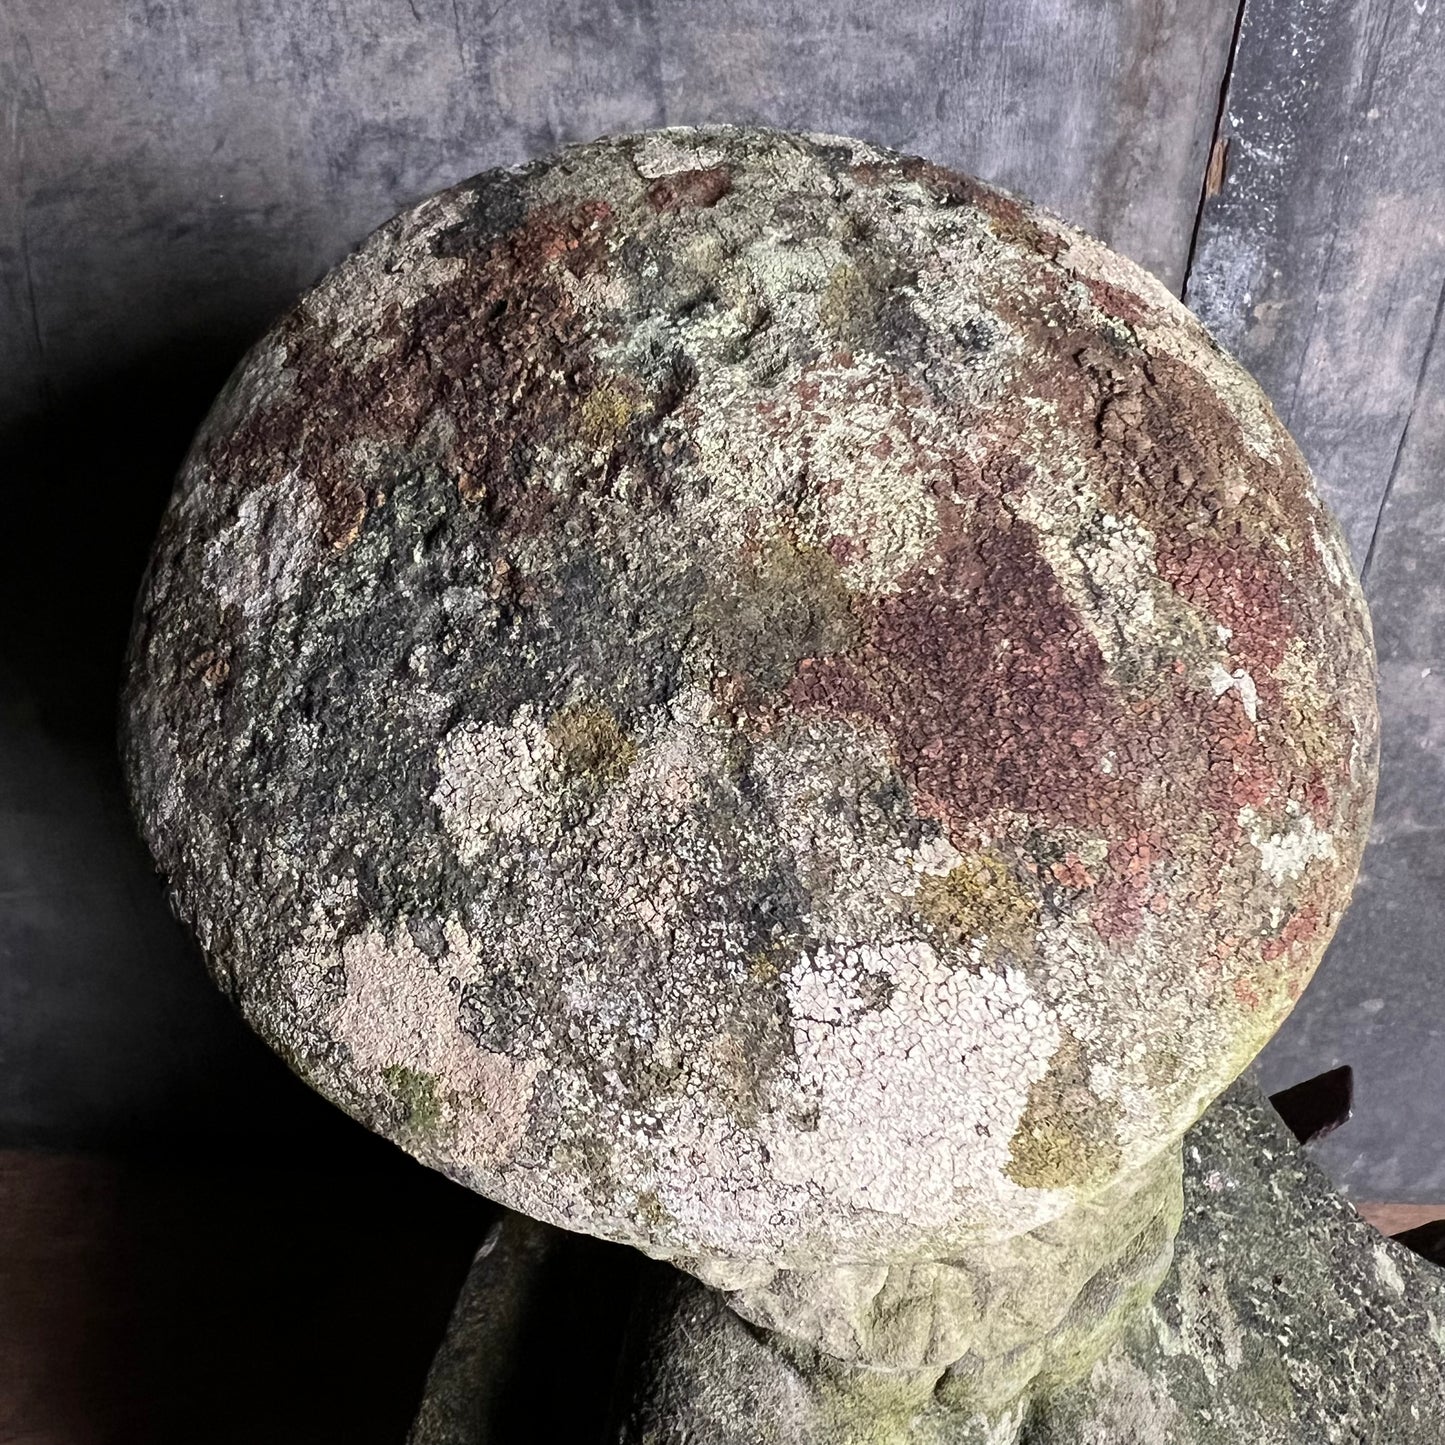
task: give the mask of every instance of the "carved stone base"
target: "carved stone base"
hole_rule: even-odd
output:
[[[1107,1299],[1110,1272],[1083,1291],[1091,1328],[1080,1333],[1073,1361],[1058,1341],[996,1351],[982,1364],[975,1349],[957,1367],[888,1371],[855,1367],[743,1321],[718,1293],[664,1265],[644,1265],[613,1398],[575,1402],[572,1440],[646,1445],[1151,1445],[1315,1445],[1324,1441],[1435,1445],[1445,1438],[1445,1274],[1374,1232],[1329,1185],[1247,1079],[1223,1096],[1184,1140],[1184,1216],[1166,1278],[1151,1301],[1128,1288]],[[478,1409],[516,1369],[503,1322],[520,1308],[540,1256],[559,1250],[569,1261],[570,1288],[586,1291],[586,1250],[557,1231],[508,1215],[496,1248],[473,1267],[429,1387],[410,1445],[508,1445],[535,1435],[498,1431],[496,1409]],[[552,1342],[558,1390],[574,1376],[563,1349],[615,1352],[618,1340],[595,1328],[590,1338]],[[507,1418],[526,1422],[530,1402],[516,1399]],[[1150,1272],[1136,1267],[1127,1276],[1139,1284]]]

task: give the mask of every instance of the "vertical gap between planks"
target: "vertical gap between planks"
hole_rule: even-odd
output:
[[[1217,104],[1206,157],[1180,291],[1180,298],[1187,301],[1207,201],[1223,185],[1225,152],[1222,136],[1228,101],[1248,0],[1238,0],[1231,39],[1219,87]]]

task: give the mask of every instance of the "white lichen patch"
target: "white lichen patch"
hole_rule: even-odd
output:
[[[1157,574],[1154,535],[1136,518],[1102,510],[1091,490],[1081,482],[1082,464],[1074,479],[1065,479],[1056,464],[1032,486],[1023,490],[1012,505],[1016,514],[1036,529],[1039,546],[1061,588],[1111,666],[1123,659],[1147,655],[1161,642],[1178,606]],[[1160,606],[1161,597],[1169,597],[1169,604]]]
[[[914,897],[922,878],[944,876],[963,859],[945,835],[923,838],[916,850],[905,843],[899,818],[890,819],[874,800],[885,791],[895,769],[881,736],[838,719],[790,729],[762,741],[754,753],[752,769],[775,822],[776,836],[797,869],[800,883],[814,904],[807,923],[823,938],[878,938],[889,928],[888,915]]]
[[[1040,991],[1058,1027],[1085,1048],[1092,1062],[1088,1079],[1098,1107],[1109,1101],[1122,1171],[1139,1167],[1157,1151],[1160,1138],[1183,1132],[1198,1116],[1211,1094],[1199,1081],[1207,1075],[1209,1061],[1229,1052],[1232,1024],[1227,1014],[1212,1006],[1221,980],[1198,962],[1181,943],[1179,920],[1145,910],[1127,950],[1100,948],[1086,909],[1072,914],[1046,913],[1034,937]],[[1172,1059],[1161,1072],[1160,1064],[1167,1048]]]
[[[435,1142],[422,1141],[419,1147],[433,1150],[441,1140],[481,1166],[496,1168],[509,1162],[522,1136],[541,1061],[484,1051],[461,1029],[453,970],[464,971],[475,964],[475,951],[454,921],[447,929],[449,948],[446,965],[440,968],[418,948],[403,925],[390,940],[374,929],[347,941],[334,961],[345,971],[345,993],[320,1020],[322,1028],[349,1050],[351,1065],[378,1096],[410,1090],[424,1101],[429,1117],[409,1120],[413,1128],[439,1137]]]
[[[1311,535],[1317,556],[1326,575],[1334,586],[1342,588],[1350,586],[1351,569],[1347,546],[1343,534],[1338,527],[1326,521],[1324,526],[1311,521]],[[1311,500],[1320,505],[1317,497],[1311,492]]]
[[[1277,888],[1287,880],[1299,879],[1312,863],[1337,857],[1334,836],[1319,828],[1313,817],[1292,799],[1285,807],[1282,825],[1261,815],[1255,808],[1248,806],[1241,809],[1237,821],[1258,851],[1261,869]]]
[[[785,976],[801,1087],[818,1098],[816,1129],[805,1131],[777,1126],[768,1143],[778,1177],[816,1186],[851,1207],[943,1227],[962,1212],[982,1231],[1027,1228],[1059,1213],[1065,1201],[1052,1191],[1024,1191],[1007,1177],[1011,1140],[1027,1106],[1030,1086],[1043,1077],[1061,1037],[1057,1020],[1018,971],[976,972],[946,963],[926,940],[906,939],[880,946],[822,948],[800,959]]]
[[[1209,676],[1211,690],[1216,698],[1231,690],[1236,691],[1245,714],[1251,724],[1257,724],[1259,720],[1257,687],[1250,673],[1243,668],[1227,669],[1216,659],[1211,665]]]
[[[1099,1398],[1097,1413],[1080,1424],[1076,1438],[1079,1445],[1173,1445],[1181,1409],[1171,1395],[1166,1382],[1147,1373],[1119,1347],[1094,1366],[1090,1379],[1091,1392]]]
[[[1388,1246],[1382,1243],[1375,1245],[1373,1259],[1375,1274],[1381,1284],[1397,1297],[1404,1295],[1406,1288],[1405,1280],[1397,1262],[1392,1256]]]
[[[781,499],[797,493],[799,476],[811,479],[797,510],[798,541],[830,551],[845,584],[860,593],[877,596],[897,590],[901,578],[930,552],[937,536],[937,504],[928,483],[946,472],[958,440],[941,418],[921,409],[904,425],[910,403],[901,379],[880,365],[869,374],[858,359],[848,368],[820,365],[808,373],[806,393],[795,388],[772,397],[765,413],[714,383],[704,398],[697,438],[703,462],[714,485],[708,508],[723,536],[736,532],[738,520],[776,509]]]
[[[464,724],[448,734],[438,750],[439,781],[431,798],[463,861],[475,861],[498,836],[514,836],[537,827],[543,802],[542,773],[552,754],[545,730],[529,708],[522,708],[509,724]]]
[[[208,577],[222,606],[237,606],[248,619],[265,617],[293,597],[307,571],[314,565],[320,549],[322,506],[314,488],[293,470],[273,482],[247,491],[237,506],[235,521],[206,545],[205,561]]]
[[[672,128],[650,133],[634,146],[632,153],[633,163],[639,175],[650,180],[690,170],[709,169],[722,164],[726,158],[725,149],[717,142],[698,137],[695,132],[685,128]]]

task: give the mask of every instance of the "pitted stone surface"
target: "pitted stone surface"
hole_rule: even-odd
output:
[[[256,346],[212,412],[184,468],[138,608],[124,749],[143,830],[214,970],[251,1021],[315,1087],[419,1157],[516,1209],[693,1262],[926,1261],[1039,1227],[1156,1155],[1242,1067],[1290,1008],[1333,932],[1359,860],[1373,795],[1376,737],[1369,624],[1342,544],[1299,455],[1256,386],[1150,276],[1054,218],[964,176],[850,140],[725,128],[614,138],[465,182],[389,222]]]

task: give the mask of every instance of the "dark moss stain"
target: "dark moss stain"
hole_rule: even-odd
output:
[[[1089,1062],[1082,1044],[1066,1030],[1045,1075],[1031,1086],[1026,1108],[1011,1141],[1007,1176],[1022,1187],[1046,1189],[1072,1188],[1086,1190],[1104,1183],[1116,1173],[1122,1156],[1115,1132],[1120,1113],[1117,1103],[1097,1097],[1089,1084]]]
[[[765,539],[734,572],[714,575],[694,617],[694,626],[704,633],[719,672],[747,679],[752,688],[767,696],[789,684],[803,659],[829,656],[854,646],[860,635],[859,623],[852,610],[850,594],[832,557],[821,548],[800,544],[784,533]]]

